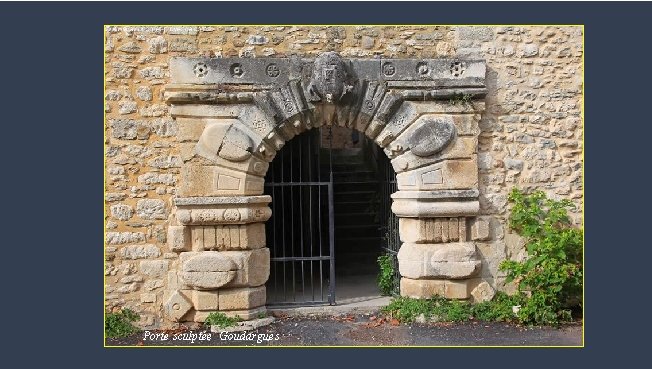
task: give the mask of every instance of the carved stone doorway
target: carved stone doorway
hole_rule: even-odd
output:
[[[180,255],[173,266],[176,272],[167,285],[164,307],[167,318],[177,321],[202,321],[212,310],[249,319],[265,311],[266,291],[265,284],[269,276],[270,254],[266,245],[264,224],[270,217],[270,197],[263,195],[265,173],[278,151],[295,136],[313,128],[335,125],[357,130],[381,147],[397,174],[397,192],[392,195],[392,211],[399,217],[400,249],[398,255],[401,296],[428,297],[436,294],[451,298],[468,298],[471,290],[479,281],[480,261],[474,244],[468,237],[467,224],[479,211],[477,152],[478,121],[484,108],[486,64],[481,60],[422,59],[345,59],[330,51],[314,59],[272,58],[242,59],[175,58],[170,61],[171,84],[166,87],[165,97],[179,126],[178,138],[183,161],[180,184],[171,217],[168,238],[172,250]]]

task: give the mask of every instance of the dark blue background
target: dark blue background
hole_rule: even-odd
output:
[[[1,289],[3,352],[16,355],[25,364],[33,361],[79,363],[117,368],[130,363],[149,368],[176,365],[187,367],[226,367],[226,359],[241,357],[227,367],[265,367],[288,364],[340,366],[343,359],[364,361],[349,364],[366,366],[377,363],[400,367],[488,366],[523,367],[590,365],[597,359],[601,366],[625,365],[648,353],[649,306],[641,299],[649,295],[648,266],[650,262],[649,173],[650,91],[650,4],[632,3],[401,3],[189,3],[124,2],[118,3],[0,3],[0,90],[2,218]],[[585,107],[586,349],[343,349],[336,352],[323,349],[174,349],[103,349],[102,328],[102,253],[103,123],[103,24],[585,24]]]

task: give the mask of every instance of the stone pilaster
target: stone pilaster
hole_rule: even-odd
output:
[[[475,245],[470,239],[469,228],[470,218],[476,215],[479,209],[477,189],[460,190],[400,191],[392,195],[393,201],[392,210],[399,218],[399,226],[400,238],[403,243],[398,253],[399,269],[401,276],[401,295],[419,298],[426,298],[437,295],[458,299],[470,298],[472,289],[478,282],[476,278],[480,272],[481,264]]]
[[[163,308],[169,318],[176,321],[188,321],[203,322],[212,311],[220,311],[231,316],[238,316],[244,319],[253,318],[265,310],[265,284],[269,275],[269,249],[265,247],[265,231],[264,222],[272,215],[268,205],[271,200],[270,196],[223,196],[219,197],[198,197],[176,198],[175,226],[170,226],[168,238],[170,249],[179,254],[179,264],[176,271],[170,272],[175,283]]]
[[[468,299],[477,282],[482,264],[469,231],[480,208],[478,186],[477,144],[478,122],[485,105],[481,102],[454,104],[450,103],[434,102],[427,105],[427,113],[416,120],[408,129],[413,135],[403,135],[390,144],[388,154],[397,173],[397,183],[399,191],[392,195],[393,202],[392,210],[399,218],[400,239],[403,243],[398,255],[402,295],[419,298],[426,298],[437,295],[458,299]],[[437,132],[434,140],[423,140],[427,132]],[[397,149],[410,146],[409,151],[395,153],[391,149],[392,145]]]

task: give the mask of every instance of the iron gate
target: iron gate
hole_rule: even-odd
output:
[[[272,216],[266,223],[266,235],[270,249],[270,277],[267,283],[267,305],[305,305],[335,303],[334,226],[332,162],[329,148],[323,152],[321,145],[321,129],[313,129],[294,138],[286,143],[271,163],[265,179],[265,193],[272,196]]]
[[[391,210],[391,201],[390,195],[398,191],[397,185],[396,174],[389,160],[382,152],[378,157],[379,165],[381,189],[380,187],[381,198],[380,209],[381,230],[383,237],[383,252],[390,257],[394,273],[392,294],[399,294],[400,284],[400,274],[398,268],[398,262],[397,255],[401,244],[399,234],[399,219]]]

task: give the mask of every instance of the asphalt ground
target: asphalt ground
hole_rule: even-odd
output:
[[[373,314],[351,314],[334,316],[279,317],[272,324],[250,331],[226,333],[213,333],[207,329],[145,330],[127,337],[106,340],[107,346],[291,346],[582,346],[582,323],[578,322],[557,327],[536,327],[522,326],[510,323],[471,321],[460,323],[419,323],[401,324],[395,320],[389,320]]]

